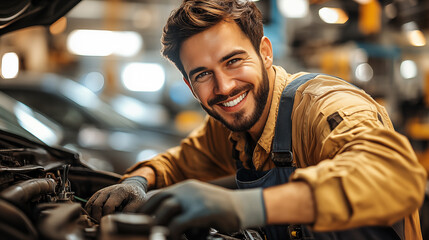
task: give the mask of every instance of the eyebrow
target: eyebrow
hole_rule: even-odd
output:
[[[189,77],[190,80],[195,73],[208,69],[206,67],[198,67],[190,71],[188,75]]]
[[[232,52],[221,58],[222,59],[218,62],[223,62],[232,57],[236,55],[242,54],[246,52],[243,50],[236,50]]]
[[[245,53],[245,51],[243,50],[236,50],[226,55],[219,60],[219,63],[223,62],[232,57],[236,55]],[[195,73],[208,69],[205,67],[196,67],[190,71],[188,75],[189,77],[190,80]]]

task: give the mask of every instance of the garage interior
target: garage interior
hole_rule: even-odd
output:
[[[35,109],[37,104],[49,108],[53,115],[63,117],[55,121],[71,124],[70,128],[56,131],[60,138],[68,140],[62,142],[55,137],[52,142],[80,152],[88,164],[103,170],[121,174],[134,163],[145,160],[176,144],[203,121],[205,114],[172,64],[160,55],[162,29],[170,13],[179,3],[175,0],[83,0],[54,23],[44,26],[34,26],[10,32],[0,28],[0,90]],[[290,74],[302,71],[317,72],[337,76],[363,89],[386,108],[396,129],[410,140],[419,160],[429,174],[429,0],[260,0],[255,2],[263,13],[265,35],[271,39],[275,50],[274,63],[284,67]],[[54,105],[58,100],[50,97],[46,102],[38,101],[44,94],[29,90],[36,81],[40,89],[55,85],[56,92],[74,89],[74,84],[86,87],[89,91],[87,96],[76,86],[76,102],[87,108],[99,108],[98,117],[104,120],[117,114],[118,122],[128,121],[125,131],[111,131],[107,125],[117,123],[85,122],[78,111]],[[427,199],[421,210],[422,234],[429,237],[429,204]],[[121,163],[105,161],[107,149],[109,157],[123,158],[125,152],[128,160]],[[105,104],[112,113],[100,111]],[[101,101],[96,107],[86,106],[96,101]],[[79,133],[75,137],[67,137],[72,133]],[[58,82],[68,82],[63,87]],[[140,132],[138,138],[133,132]],[[429,200],[429,188],[426,195]]]

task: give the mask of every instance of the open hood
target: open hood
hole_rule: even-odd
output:
[[[64,15],[77,4],[81,1],[79,0],[0,0],[0,35],[16,30],[31,26],[39,25],[43,25],[47,26],[53,23]]]

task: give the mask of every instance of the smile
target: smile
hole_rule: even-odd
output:
[[[222,103],[220,104],[226,107],[232,107],[238,104],[246,97],[247,93],[248,92],[243,93],[242,95],[235,99],[234,100]]]

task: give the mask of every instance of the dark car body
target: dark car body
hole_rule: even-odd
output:
[[[75,237],[75,239],[86,239],[84,229],[95,225],[88,216],[82,214],[84,201],[100,188],[116,183],[119,179],[120,175],[108,172],[94,170],[83,162],[79,153],[58,146],[62,136],[60,131],[46,118],[19,102],[0,92],[0,229],[0,239],[31,239],[66,239],[65,236]],[[75,221],[80,217],[88,219],[85,224]]]
[[[81,1],[79,0],[50,0],[52,1],[44,0],[15,0],[11,1],[7,0],[0,0],[0,35],[1,35],[20,29],[32,26],[41,25],[48,26],[66,14],[71,9]]]

